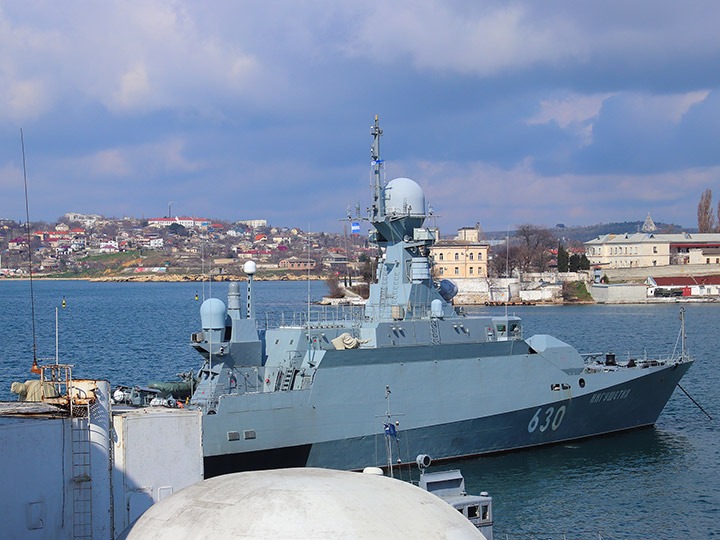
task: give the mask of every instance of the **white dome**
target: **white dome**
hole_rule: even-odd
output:
[[[158,540],[250,538],[276,540],[286,538],[313,538],[399,539],[414,538],[447,539],[481,539],[485,538],[463,515],[441,499],[409,483],[382,476],[312,468],[300,468],[236,473],[205,480],[181,490],[151,507],[120,537],[127,540],[152,538]]]
[[[249,260],[245,262],[243,266],[243,270],[246,274],[251,275],[255,274],[257,270],[257,266],[255,262],[251,260]]]
[[[422,188],[414,181],[408,178],[397,178],[390,181],[385,188],[385,209],[387,214],[404,214],[414,216],[425,216],[425,198]]]
[[[225,304],[222,300],[215,298],[209,298],[203,302],[200,309],[202,326],[203,330],[220,329],[225,328],[225,322],[227,311]]]

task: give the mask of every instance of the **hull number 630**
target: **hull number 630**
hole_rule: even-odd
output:
[[[540,432],[544,432],[550,427],[554,432],[561,425],[566,411],[566,406],[564,405],[556,409],[552,406],[545,409],[539,407],[528,424],[528,432],[532,433],[538,428]]]

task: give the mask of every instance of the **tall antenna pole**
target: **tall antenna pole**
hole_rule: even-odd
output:
[[[33,340],[33,369],[37,369],[36,344],[35,314],[34,307],[33,275],[32,268],[32,257],[30,232],[29,211],[28,193],[26,169],[26,165],[23,130],[20,128],[21,138],[22,155],[23,167],[24,186],[25,194],[26,218],[26,230],[28,254],[30,283],[31,301],[32,334]]]
[[[373,196],[372,215],[371,217],[373,221],[380,220],[385,214],[385,210],[381,172],[383,162],[380,158],[380,136],[384,133],[379,127],[378,115],[375,115],[375,122],[371,129],[371,135],[373,135],[373,144],[371,150],[371,154],[373,169]]]
[[[58,329],[59,331],[58,316],[58,308],[56,305],[55,310],[55,346],[56,352],[55,357],[56,365],[60,364],[59,363],[59,334]]]
[[[310,309],[310,244],[310,224],[308,223],[306,238],[307,244],[306,243],[307,255],[307,319],[306,321],[308,345],[308,358],[311,362],[312,358],[311,349],[310,324],[310,318],[311,314]]]

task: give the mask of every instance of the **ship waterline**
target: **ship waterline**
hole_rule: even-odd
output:
[[[453,413],[440,410],[438,403],[425,393],[399,385],[391,388],[394,407],[397,411],[399,441],[397,457],[404,463],[413,463],[417,454],[428,453],[436,460],[452,459],[556,443],[654,425],[678,382],[689,368],[690,362],[652,368],[653,372],[632,377],[621,383],[607,388],[569,391],[561,399],[541,402],[516,410],[514,402],[500,400],[474,381],[483,380],[482,369],[476,367],[479,377],[463,379],[466,384],[456,384],[456,398]],[[312,389],[286,394],[285,403],[280,396],[249,394],[244,404],[232,403],[233,412],[220,409],[220,414],[204,417],[205,475],[212,476],[237,471],[293,466],[318,466],[354,470],[370,465],[386,465],[387,461],[382,433],[377,419],[385,412],[384,386],[378,385],[375,402],[363,396],[346,395],[347,403],[357,400],[351,410],[343,403],[324,403],[321,398],[313,399]],[[433,361],[431,366],[416,365],[417,370],[432,371],[445,368],[459,374],[462,370],[452,365],[438,367]],[[245,433],[252,433],[253,438],[246,440]],[[368,418],[367,410],[377,412]],[[460,363],[468,360],[455,360],[449,362]],[[512,361],[506,358],[488,360]],[[407,372],[408,366],[397,366]],[[452,421],[440,422],[450,416]]]

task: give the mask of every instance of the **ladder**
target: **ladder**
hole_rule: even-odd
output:
[[[282,377],[282,383],[281,381],[280,391],[286,391],[290,390],[291,385],[294,378],[295,372],[295,368],[289,368],[284,371]]]
[[[379,303],[378,307],[381,314],[383,310],[387,301],[387,289],[388,285],[387,274],[386,268],[382,273],[381,277],[380,288],[380,294]]]
[[[435,318],[430,318],[431,340],[431,345],[439,345],[440,341],[439,332],[438,320]]]
[[[92,488],[90,458],[90,415],[89,406],[81,406],[71,405],[74,414],[70,417],[72,437],[72,469],[73,495],[73,540],[92,540]],[[79,415],[75,416],[76,411]]]

